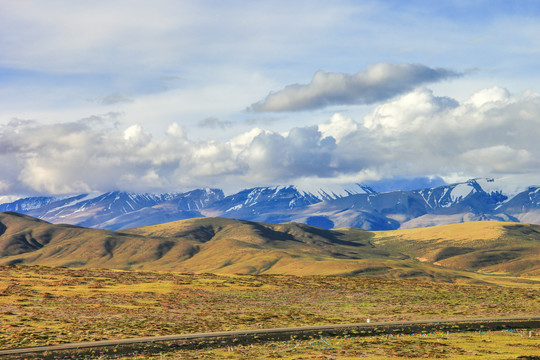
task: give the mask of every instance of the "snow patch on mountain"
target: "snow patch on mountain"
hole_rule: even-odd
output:
[[[533,186],[540,186],[540,176],[536,175],[535,176],[523,175],[516,175],[514,176],[509,176],[495,179],[491,178],[479,179],[475,179],[482,189],[489,194],[497,192],[501,193],[507,196],[509,199]]]
[[[452,202],[455,203],[465,198],[470,194],[476,191],[472,183],[468,182],[466,183],[456,185],[453,189],[450,190],[450,197]]]
[[[240,204],[236,205],[226,210],[225,212],[228,212],[241,209],[243,206],[243,204]]]
[[[47,213],[53,211],[60,211],[64,208],[67,208],[75,206],[78,204],[91,200],[103,194],[101,193],[92,193],[88,194],[82,194],[78,196],[66,198],[69,200],[61,205],[57,205],[52,209],[47,212]],[[73,211],[76,212],[84,211],[84,206],[79,208],[75,210]],[[62,199],[57,199],[60,200]]]
[[[299,186],[297,185],[293,187],[302,194],[307,195],[311,195],[317,198],[322,201],[343,198],[351,195],[362,194],[375,194],[376,192],[371,188],[362,184],[356,183],[354,184],[348,184],[344,185],[332,184],[319,185],[315,184],[311,185],[306,184]]]

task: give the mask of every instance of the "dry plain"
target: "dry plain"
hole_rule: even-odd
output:
[[[403,320],[521,315],[540,314],[540,288],[536,287],[463,284],[337,276],[228,275],[120,271],[99,269],[70,269],[35,266],[1,266],[0,271],[0,348],[8,348],[83,341],[225,330],[358,322]],[[486,347],[501,346],[507,350],[490,350],[503,354],[526,355],[539,354],[539,336],[518,338],[522,345],[507,345],[516,341],[516,333],[508,333],[453,335],[448,339],[439,334],[422,337],[351,339],[338,338],[210,349],[163,355],[172,358],[179,356],[198,358],[237,358],[262,357],[309,358],[319,353],[338,358],[373,355],[389,356],[393,353],[409,356],[417,352],[423,356],[471,354],[464,344],[477,342]],[[456,341],[461,344],[448,345]],[[145,358],[153,355],[139,355]]]

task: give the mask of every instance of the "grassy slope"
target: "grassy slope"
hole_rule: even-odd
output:
[[[540,276],[540,226],[516,223],[494,222],[472,222],[427,228],[411,229],[377,233],[373,242],[376,246],[397,250],[406,253],[420,261],[432,263],[444,267],[486,273]]]
[[[13,263],[36,264],[53,266],[127,268],[131,264],[147,263],[151,266],[163,257],[164,252],[171,252],[170,256],[175,256],[175,260],[180,261],[189,256],[192,246],[192,242],[178,240],[174,241],[142,236],[95,229],[89,229],[66,225],[55,225],[26,216],[10,213],[1,213],[0,222],[6,230],[0,237],[0,249],[4,250],[0,263]]]
[[[521,224],[490,222],[467,223],[427,228],[381,232],[372,232],[350,228],[330,231],[295,223],[267,224],[220,218],[208,218],[192,219],[116,232],[50,224],[25,216],[3,213],[0,218],[4,233],[0,236],[0,264],[17,263],[75,267],[222,273],[227,274],[255,274],[330,275],[361,274],[367,276],[466,282],[509,282],[505,277],[487,277],[485,273],[540,277],[540,226]]]

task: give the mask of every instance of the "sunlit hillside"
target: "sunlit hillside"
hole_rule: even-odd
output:
[[[0,222],[4,229],[0,239],[0,264],[17,264],[134,270],[151,270],[199,273],[246,274],[335,275],[357,275],[387,278],[405,278],[457,282],[498,282],[513,281],[534,282],[534,277],[540,276],[540,226],[515,223],[491,222],[477,222],[418,229],[378,232],[372,232],[353,228],[326,230],[296,223],[270,224],[219,218],[199,218],[143,227],[117,232],[50,224],[33,218],[12,213],[1,213]]]

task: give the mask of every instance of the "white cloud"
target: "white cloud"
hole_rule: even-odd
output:
[[[123,137],[125,141],[132,145],[141,145],[146,143],[151,140],[151,135],[143,130],[142,126],[139,124],[134,124],[126,129],[123,133]]]
[[[456,89],[452,96],[461,100],[473,89],[490,86],[501,81],[513,91],[529,87],[538,92],[536,76],[539,40],[534,37],[540,25],[527,11],[502,11],[493,5],[487,15],[480,5],[451,4],[447,7],[462,14],[474,14],[475,27],[464,26],[459,17],[452,17],[437,4],[409,4],[398,7],[391,1],[317,1],[233,2],[225,6],[219,3],[160,0],[152,3],[142,0],[94,1],[90,4],[65,0],[0,1],[0,123],[6,123],[13,117],[31,119],[50,124],[70,121],[103,111],[103,107],[124,113],[124,126],[136,123],[155,136],[164,132],[170,123],[177,122],[194,137],[223,139],[257,126],[285,132],[283,123],[292,121],[299,127],[323,122],[321,113],[283,114],[272,124],[272,118],[245,119],[249,114],[242,113],[246,106],[264,98],[270,89],[281,90],[287,84],[298,81],[298,94],[287,93],[291,105],[314,107],[327,103],[354,103],[385,99],[416,86],[423,76],[409,82],[396,76],[393,82],[383,76],[393,73],[380,64],[362,73],[367,85],[364,93],[355,73],[367,63],[376,64],[382,59],[390,63],[431,64],[430,68],[461,69],[476,67],[479,71],[458,81],[433,83],[441,93],[448,94],[448,87]],[[234,122],[235,128],[199,128],[196,122],[211,117]],[[328,70],[311,79],[318,69]],[[362,118],[357,113],[352,116],[361,124]],[[285,107],[285,103],[275,103],[276,109]]]
[[[443,97],[437,97],[433,95],[432,91],[424,88],[412,92],[400,97],[393,101],[388,102],[378,106],[369,114],[364,119],[364,126],[372,130],[380,129],[385,133],[411,131],[417,130],[420,127],[424,127],[428,125],[431,118],[445,110],[454,108],[458,105],[455,100]]]
[[[237,156],[252,143],[253,139],[262,133],[271,133],[259,128],[254,128],[249,131],[238,135],[232,138],[229,143],[233,152],[234,156]]]
[[[323,137],[331,136],[338,142],[345,136],[356,131],[358,128],[358,124],[350,117],[344,115],[340,113],[335,113],[328,122],[319,125],[318,129],[321,133]]]
[[[461,103],[449,98],[435,96],[429,89],[418,89],[393,100],[379,105],[362,119],[355,120],[339,112],[318,126],[294,127],[283,133],[255,128],[225,140],[195,140],[188,138],[179,123],[171,123],[163,136],[153,136],[137,123],[124,128],[98,117],[71,123],[43,125],[30,121],[16,120],[0,127],[0,158],[4,167],[0,177],[0,195],[47,193],[53,194],[121,189],[137,191],[176,191],[208,186],[217,186],[231,189],[266,184],[306,182],[320,179],[334,183],[339,181],[352,182],[384,177],[437,175],[447,179],[459,177],[492,176],[496,177],[518,173],[533,173],[539,168],[540,150],[537,143],[540,136],[540,94],[509,95],[506,90],[489,89],[481,91]]]
[[[464,164],[468,164],[473,168],[468,171],[474,173],[483,173],[487,171],[494,173],[519,173],[526,169],[530,169],[535,165],[531,154],[528,150],[522,149],[515,149],[507,145],[496,145],[478,149],[473,149],[465,152],[460,156]]]
[[[31,189],[40,193],[56,194],[75,193],[89,192],[91,188],[87,183],[72,176],[64,177],[65,172],[59,171],[63,165],[49,159],[30,158],[26,160],[24,167],[21,170],[18,180],[23,184],[27,186]],[[72,158],[69,163],[71,166],[69,173],[81,170],[82,163],[77,167]],[[67,157],[62,156],[64,161]],[[85,159],[79,159],[84,161]]]
[[[479,108],[483,106],[496,105],[496,104],[507,103],[511,101],[511,98],[508,90],[498,87],[491,87],[493,88],[484,89],[473,94],[467,102],[468,103]]]
[[[329,73],[321,71],[316,72],[311,82],[306,85],[295,84],[286,86],[283,90],[270,94],[263,100],[250,106],[250,110],[257,112],[286,111],[295,111],[316,109],[332,105],[341,105],[370,104],[386,100],[411,90],[417,86],[460,76],[459,73],[446,69],[434,69],[423,65],[409,64],[402,64],[396,65],[384,63],[378,63],[367,67],[366,71],[357,73],[353,75],[340,73]]]
[[[166,131],[168,135],[179,138],[183,138],[185,133],[183,127],[176,122],[174,122],[168,126],[167,131]]]

